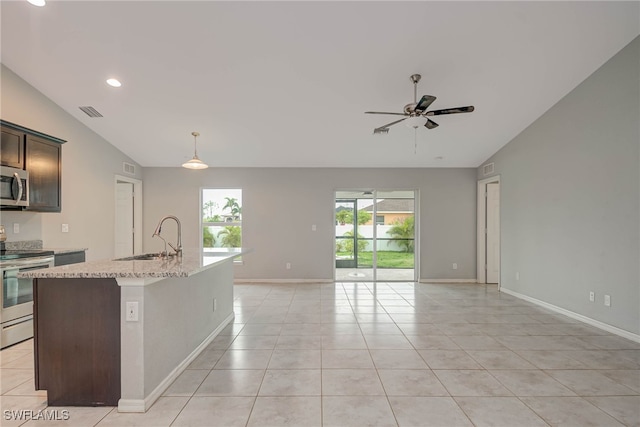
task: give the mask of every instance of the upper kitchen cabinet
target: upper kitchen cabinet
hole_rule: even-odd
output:
[[[61,212],[61,156],[62,144],[67,141],[9,122],[0,119],[0,125],[2,133],[1,158],[1,165],[27,170],[29,177],[29,206],[21,208],[24,210],[40,212]]]
[[[12,167],[20,169],[24,169],[24,133],[15,130],[8,127],[2,126],[1,129],[0,156],[0,165]]]
[[[46,212],[61,212],[61,144],[31,135],[26,135],[26,145],[25,168],[29,173],[29,206],[24,210]]]

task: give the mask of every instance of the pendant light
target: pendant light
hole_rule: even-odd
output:
[[[204,169],[208,168],[208,165],[199,159],[197,153],[197,138],[200,134],[197,132],[191,132],[194,137],[194,157],[190,160],[182,164],[182,167],[189,169]]]

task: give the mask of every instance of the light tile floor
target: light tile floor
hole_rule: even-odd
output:
[[[59,411],[68,410],[68,421],[21,421],[10,419],[11,410],[37,410],[46,408],[46,393],[33,390],[33,344],[30,340],[0,352],[2,426],[226,426],[487,426],[621,426],[640,426],[640,345],[501,293],[493,286],[468,284],[346,283],[328,284],[243,284],[235,286],[235,322],[224,330],[145,414],[123,414],[112,408],[47,408]]]
[[[360,267],[361,268],[335,268],[335,280],[341,282],[349,282],[353,281],[362,282],[371,282],[374,280],[373,275],[373,269]],[[379,281],[411,281],[415,280],[415,270],[411,269],[391,268],[387,269],[383,268],[378,268],[376,272],[378,282]]]

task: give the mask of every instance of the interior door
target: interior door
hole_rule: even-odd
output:
[[[488,183],[486,186],[486,228],[487,232],[486,237],[486,283],[499,283],[500,273],[500,214],[499,210],[500,204],[500,185],[497,183]]]
[[[115,258],[131,256],[134,252],[134,184],[126,182],[116,182],[116,204],[115,227]]]

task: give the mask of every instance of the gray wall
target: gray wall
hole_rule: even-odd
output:
[[[495,172],[501,176],[501,258],[503,287],[631,332],[640,334],[640,231],[639,186],[640,144],[640,38],[637,38],[485,163],[495,162]],[[611,307],[604,307],[603,300],[605,294],[611,295]],[[589,302],[589,291],[596,293],[596,302]],[[484,178],[481,166],[478,170],[478,178]],[[520,280],[516,280],[516,272],[520,272]]]
[[[6,227],[9,241],[43,239],[45,247],[59,247],[88,248],[87,260],[110,258],[114,254],[115,174],[122,174],[122,161],[135,164],[140,172],[140,167],[112,145],[92,131],[2,64],[0,71],[0,109],[2,119],[67,140],[62,149],[62,213],[2,212],[0,220]],[[12,225],[15,221],[20,224],[20,234],[13,234]],[[61,233],[62,223],[69,224],[70,233]]]
[[[145,305],[144,310],[144,335],[138,337],[144,351],[144,397],[148,396],[163,380],[218,328],[222,329],[223,322],[233,315],[233,273],[232,260],[224,263],[187,278],[168,278],[143,288]],[[214,297],[216,301],[216,312],[212,311]],[[163,353],[163,357],[156,356]]]
[[[422,279],[475,279],[475,247],[476,169],[363,169],[294,168],[212,168],[202,171],[192,171],[181,168],[144,168],[144,251],[163,250],[162,241],[150,238],[158,221],[163,215],[174,214],[183,222],[183,246],[197,248],[199,244],[200,188],[243,188],[243,245],[255,251],[244,257],[244,265],[236,267],[236,277],[243,279],[332,279],[334,260],[334,227],[333,223],[334,191],[338,189],[400,189],[419,190],[420,263]],[[174,225],[167,223],[166,233],[174,233]],[[458,263],[458,270],[450,269],[453,262]],[[291,262],[291,270],[284,269],[287,262]],[[318,231],[310,230],[314,223]]]

